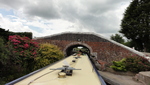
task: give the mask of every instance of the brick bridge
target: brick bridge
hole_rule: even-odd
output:
[[[49,36],[37,38],[35,40],[40,43],[50,43],[56,45],[63,51],[66,56],[70,55],[70,50],[75,47],[80,46],[85,47],[89,49],[91,57],[92,56],[96,56],[98,60],[102,61],[100,62],[105,62],[108,66],[112,64],[112,61],[119,60],[127,56],[144,56],[144,55],[135,50],[125,46],[116,42],[105,38],[98,34],[94,33],[74,33],[68,32],[70,33],[65,33],[57,34]]]

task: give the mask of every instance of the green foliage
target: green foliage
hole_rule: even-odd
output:
[[[131,56],[132,57],[127,57],[126,60],[126,67],[129,71],[134,72],[146,71],[150,71],[150,63],[147,59],[143,57],[139,57]]]
[[[55,62],[63,58],[63,54],[57,46],[51,44],[45,43],[46,44],[41,44],[39,50],[38,54],[39,54],[37,58],[35,58],[36,62],[35,63],[35,67],[33,68],[37,69],[41,68]]]
[[[12,35],[14,36],[9,36],[9,40],[13,47],[14,48],[15,48],[13,52],[19,54],[20,57],[22,57],[22,59],[27,60],[25,59],[32,58],[36,57],[37,53],[36,50],[37,52],[38,47],[38,43],[34,42],[34,41],[27,37],[21,37],[17,35]]]
[[[142,71],[150,71],[150,63],[146,58],[142,57],[130,56],[131,57],[127,57],[119,61],[113,61],[113,65],[111,66],[110,67],[117,71],[126,71],[137,72],[135,73]]]
[[[10,49],[11,55],[12,56],[16,57],[12,59],[16,59],[14,63],[18,64],[19,66],[17,67],[21,67],[21,70],[22,68],[24,72],[22,73],[27,73],[32,71],[34,66],[33,61],[34,63],[35,58],[37,57],[38,43],[34,42],[34,41],[27,37],[21,37],[17,35],[12,35],[14,36],[9,36],[9,41],[10,45],[9,43],[8,46],[9,48],[13,48],[13,50]]]
[[[35,70],[50,64],[63,58],[63,54],[59,49],[57,46],[49,44],[41,44],[39,48],[39,44],[35,42],[29,38],[27,37],[23,37],[16,35],[11,35],[13,36],[9,36],[8,40],[10,40],[6,43],[5,44],[3,38],[0,37],[0,85],[13,80],[22,76]]]
[[[12,68],[15,66],[11,63],[16,60],[14,58],[13,56],[10,56],[10,53],[12,53],[8,51],[11,51],[7,48],[6,47],[6,46],[3,39],[1,37],[0,40],[0,84],[2,84],[6,82],[11,80],[12,78],[11,76],[11,78],[8,76],[12,74]],[[11,59],[12,57],[12,61]]]
[[[16,33],[10,32],[10,35],[18,35],[22,37],[26,36],[27,37],[31,39],[32,39],[32,33],[30,32],[18,32]]]
[[[4,29],[0,28],[0,37],[2,37],[5,43],[8,41],[8,37],[14,35],[18,35],[22,37],[26,36],[27,37],[31,39],[32,39],[32,33],[30,32],[10,32],[8,29],[7,31]]]
[[[134,48],[134,43],[130,40],[128,40],[123,44],[125,45],[132,48],[133,46]]]
[[[30,32],[14,32],[16,33],[12,32],[8,32],[8,34],[9,36],[16,35],[23,37],[27,37],[31,39],[32,39],[32,33]]]
[[[10,41],[6,43],[5,44],[3,38],[0,38],[0,85],[13,80],[22,76],[35,70],[50,64],[63,58],[63,54],[59,49],[57,46],[49,44],[42,44],[39,46],[40,45],[29,38],[27,37],[21,37],[17,35],[11,35],[13,36],[9,36],[8,40]]]
[[[129,40],[125,41],[121,35],[117,34],[113,35],[112,35],[110,39],[122,44],[126,46],[131,47],[131,48],[135,46],[134,42],[131,40]]]
[[[6,42],[8,41],[9,32],[4,30],[5,29],[0,28],[0,37],[3,38],[3,41]]]
[[[4,41],[0,36],[0,67],[1,67],[6,64],[6,62],[8,58],[8,50],[5,48]]]
[[[0,55],[0,78],[4,80],[3,81],[7,82],[13,80],[26,74],[32,71],[33,71],[34,63],[33,65],[34,60],[37,56],[38,43],[35,42],[27,37],[21,37],[17,35],[12,35],[14,36],[9,36],[9,42],[8,42],[4,44],[3,40],[1,38],[0,41],[0,52],[1,50]]]
[[[75,47],[72,49],[73,54],[74,53],[78,53],[77,54],[81,52],[83,54],[89,54],[89,49],[85,47],[79,46]]]
[[[113,40],[119,43],[123,44],[125,42],[122,36],[118,34],[114,34],[116,35],[112,35],[111,38]]]
[[[126,59],[123,59],[119,61],[113,61],[113,65],[111,66],[110,67],[117,71],[127,71],[125,64]]]
[[[124,16],[121,23],[121,27],[122,27],[120,31],[120,33],[123,33],[124,35],[124,36],[133,41],[135,49],[142,51],[146,51],[150,52],[150,35],[149,37],[150,31],[150,17],[149,19],[150,15],[149,9],[150,7],[150,0],[132,0],[132,1],[127,9],[124,14]]]

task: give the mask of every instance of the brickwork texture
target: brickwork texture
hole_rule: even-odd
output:
[[[96,56],[98,60],[103,61],[101,62],[106,62],[106,66],[110,66],[112,63],[112,61],[120,60],[125,57],[130,56],[140,56],[135,53],[127,49],[123,46],[120,46],[118,42],[118,44],[111,42],[111,40],[109,40],[98,35],[93,33],[61,33],[63,34],[58,34],[50,36],[38,38],[34,40],[40,43],[50,43],[58,46],[64,53],[65,55],[67,50],[70,46],[77,45],[79,45],[87,47],[90,51],[90,53],[92,56]]]

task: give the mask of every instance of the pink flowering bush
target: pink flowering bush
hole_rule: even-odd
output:
[[[38,43],[35,42],[31,39],[27,37],[21,37],[17,35],[12,35],[14,36],[9,36],[9,40],[11,44],[12,44],[14,49],[16,49],[12,52],[18,53],[20,57],[22,57],[24,60],[30,58],[35,58],[37,55]]]
[[[4,45],[1,39],[0,48],[1,48],[0,51],[1,51],[0,54],[1,54],[0,57],[0,85],[1,83],[1,79],[8,82],[20,77],[33,71],[38,69],[55,62],[63,58],[63,52],[56,46],[49,44],[39,44],[33,40],[27,37],[21,37],[17,35],[11,35],[13,36],[9,36],[8,42]]]
[[[21,68],[23,72],[24,71],[25,74],[34,70],[33,68],[34,66],[35,58],[37,57],[38,53],[38,51],[37,51],[39,47],[38,44],[38,43],[27,37],[21,37],[17,35],[11,35],[13,36],[9,36],[9,46],[8,44],[9,48],[11,45],[12,50],[8,50],[11,52],[11,56],[13,56],[13,59],[17,59],[15,61],[13,60],[16,65],[17,65],[17,69],[19,67],[20,70]]]
[[[13,36],[9,36],[8,39],[9,41],[7,43],[3,43],[5,42],[0,38],[0,68],[0,85],[1,85],[1,80],[6,82],[11,81],[24,75],[28,73],[33,71],[34,70],[33,68],[35,64],[33,63],[35,63],[35,59],[38,55],[38,51],[37,51],[39,48],[38,43],[37,43],[31,39],[27,37],[21,37],[17,35],[11,35]]]
[[[146,71],[150,71],[150,62],[148,61],[149,60],[143,57],[131,56],[129,57],[127,57],[126,60],[126,67],[129,71],[134,72]]]

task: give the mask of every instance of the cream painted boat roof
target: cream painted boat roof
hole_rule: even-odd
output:
[[[89,56],[83,55],[79,56],[82,58],[75,59],[76,56],[71,56],[67,58],[64,60],[52,65],[41,71],[29,77],[28,77],[21,81],[14,84],[15,85],[101,85],[101,83],[95,71],[94,70],[92,65],[88,57]],[[69,66],[77,69],[82,69],[80,70],[73,70],[73,72],[72,76],[66,76],[66,78],[58,78],[58,72],[59,74],[60,70],[51,70],[49,69],[59,68],[63,66],[65,62],[67,64],[71,65]],[[72,60],[76,60],[75,64],[74,62],[73,64]]]

